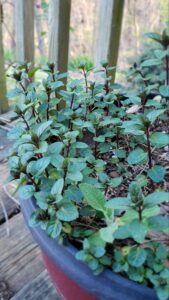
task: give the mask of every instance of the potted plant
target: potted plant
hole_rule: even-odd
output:
[[[169,49],[168,51],[169,43],[169,34],[166,28],[161,34],[153,32],[146,33],[145,36],[149,38],[155,42],[153,47],[149,44],[147,45],[148,51],[144,51],[141,56],[139,56],[134,60],[133,64],[129,69],[127,73],[128,78],[131,83],[132,89],[134,85],[134,87],[139,93],[140,99],[137,98],[133,100],[133,103],[139,106],[143,109],[145,104],[149,105],[157,103],[152,99],[157,96],[169,97]]]
[[[164,300],[168,299],[168,289],[169,265],[167,247],[168,241],[168,218],[165,212],[165,208],[169,200],[168,186],[167,181],[168,176],[167,169],[168,160],[167,155],[169,140],[167,124],[168,101],[165,94],[161,93],[161,99],[152,99],[146,102],[141,101],[141,110],[134,113],[133,104],[142,98],[143,93],[127,93],[121,102],[123,88],[118,85],[111,85],[111,69],[104,61],[101,70],[105,77],[105,83],[99,83],[89,80],[89,72],[82,61],[79,68],[84,77],[68,82],[66,90],[62,81],[66,74],[60,74],[54,71],[54,64],[48,64],[44,69],[45,75],[42,82],[35,82],[31,79],[38,68],[31,69],[29,64],[19,65],[14,69],[11,75],[16,81],[16,88],[10,92],[10,97],[19,96],[20,100],[14,109],[20,120],[16,126],[9,132],[9,137],[16,140],[9,156],[10,180],[17,180],[21,206],[25,219],[41,249],[48,271],[62,299],[73,300],[112,299],[140,300],[144,299],[153,300],[157,299]],[[151,83],[146,81],[147,91],[151,90]],[[156,85],[157,89],[161,91],[161,85]],[[23,86],[23,81],[27,81],[27,86]]]

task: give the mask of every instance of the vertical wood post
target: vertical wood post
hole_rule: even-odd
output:
[[[9,109],[8,100],[7,102],[6,93],[7,93],[6,86],[5,70],[4,63],[4,59],[3,42],[2,29],[3,15],[2,4],[0,0],[0,114],[7,112]]]
[[[96,39],[96,47],[95,66],[99,66],[101,61],[104,60],[108,61],[109,65],[112,66],[116,66],[117,63],[121,31],[123,15],[124,1],[125,0],[99,0],[98,26],[97,34]],[[113,72],[112,78],[112,82],[114,82],[115,78],[115,69]]]
[[[16,60],[20,62],[34,62],[34,1],[32,0],[16,0],[14,1],[15,7],[15,24],[16,44]]]
[[[68,60],[69,38],[70,15],[71,5],[71,0],[50,0],[49,3],[49,48],[48,59],[50,63],[55,63],[56,69],[57,70],[61,72],[67,72]]]

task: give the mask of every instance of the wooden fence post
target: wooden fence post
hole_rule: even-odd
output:
[[[34,62],[34,0],[16,0],[14,1],[15,7],[15,23],[16,43],[16,60],[20,62]]]
[[[3,42],[2,29],[3,15],[2,4],[0,0],[0,114],[7,112],[9,109],[8,101],[7,100],[6,95],[7,91],[6,86],[5,69],[4,64],[4,59]]]
[[[108,61],[110,66],[116,66],[117,63],[121,31],[123,15],[124,1],[125,0],[100,0],[99,4],[98,23],[96,42],[96,48],[95,65],[98,66],[102,60],[104,60]],[[114,82],[115,78],[115,69],[113,72],[112,78],[112,82]]]
[[[56,69],[60,71],[61,72],[67,72],[68,60],[69,38],[70,15],[71,5],[71,0],[50,0],[49,3],[49,48],[48,59],[50,63],[55,63]]]

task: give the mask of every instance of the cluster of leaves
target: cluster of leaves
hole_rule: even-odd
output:
[[[71,59],[70,60],[68,65],[68,69],[72,71],[77,71],[78,68],[82,61],[85,61],[85,65],[87,69],[89,69],[93,68],[93,63],[91,59],[90,58],[90,57],[83,55],[79,55]]]
[[[163,31],[162,34],[151,32],[145,34],[146,37],[154,41],[154,47],[150,47],[150,44],[148,44],[148,51],[143,52],[142,57],[137,57],[131,68],[129,69],[128,73],[129,79],[133,74],[135,79],[131,81],[133,85],[138,87],[139,82],[139,87],[140,93],[145,94],[149,93],[154,90],[160,90],[160,94],[165,97],[168,97],[169,93],[168,84],[169,86],[169,48],[168,50],[169,42],[169,24],[168,28]]]
[[[64,82],[67,75],[56,72],[53,64],[49,64],[43,69],[46,75],[42,82],[34,82],[32,78],[37,70],[26,64],[16,66],[11,76],[16,80],[16,88],[10,92],[9,97],[20,96],[20,101],[16,106],[15,111],[20,120],[16,126],[9,132],[9,137],[15,140],[9,159],[10,175],[9,180],[17,180],[19,192],[22,199],[27,199],[33,196],[38,206],[30,221],[31,225],[40,225],[50,237],[62,243],[67,238],[79,248],[76,257],[86,262],[96,275],[107,267],[133,280],[150,286],[154,286],[160,299],[165,300],[168,296],[168,260],[166,246],[168,231],[168,218],[160,212],[160,206],[169,201],[165,178],[167,177],[166,166],[166,153],[168,149],[169,137],[167,132],[168,96],[160,91],[160,99],[149,97],[152,90],[151,83],[146,79],[145,90],[140,93],[124,92],[124,87],[117,84],[111,84],[111,67],[103,61],[101,71],[105,80],[102,84],[89,80],[90,73],[83,61],[78,68],[84,77],[68,82],[66,88]],[[137,102],[137,113],[134,113],[135,107]]]

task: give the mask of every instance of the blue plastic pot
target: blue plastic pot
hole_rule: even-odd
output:
[[[76,260],[75,255],[77,249],[71,245],[67,243],[64,245],[60,245],[54,240],[49,238],[43,230],[38,226],[30,229],[36,241],[39,245],[42,251],[42,255],[45,261],[48,271],[59,294],[61,299],[68,300],[158,300],[158,299],[154,290],[145,286],[136,283],[120,276],[108,270],[97,276],[94,275],[85,263]],[[31,199],[21,201],[21,208],[27,224],[31,215],[36,208],[35,202]]]

